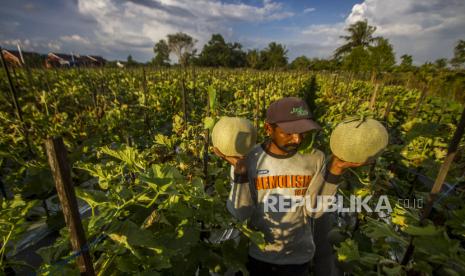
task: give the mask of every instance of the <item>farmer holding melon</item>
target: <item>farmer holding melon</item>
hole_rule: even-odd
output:
[[[318,209],[316,196],[331,196],[336,193],[340,177],[346,169],[361,166],[365,162],[349,162],[350,158],[342,160],[333,154],[328,163],[323,152],[316,149],[308,153],[302,154],[298,152],[298,147],[309,132],[316,131],[322,128],[312,119],[312,114],[304,100],[294,97],[287,97],[272,103],[268,108],[264,126],[268,139],[261,144],[256,144],[256,131],[247,119],[223,117],[214,127],[212,137],[214,153],[231,164],[232,184],[227,206],[231,214],[239,220],[248,220],[249,227],[264,233],[266,245],[263,251],[252,243],[249,248],[249,260],[247,266],[251,275],[308,275],[310,262],[315,255],[319,255],[321,251],[327,251],[331,256],[331,250],[325,234],[330,230],[330,221],[323,208]],[[331,275],[332,259],[319,267],[317,261],[315,268],[325,275]],[[314,240],[314,226],[316,231]]]

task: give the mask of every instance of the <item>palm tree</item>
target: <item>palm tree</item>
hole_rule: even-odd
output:
[[[339,58],[344,55],[351,52],[352,49],[360,46],[366,49],[372,43],[378,40],[378,37],[373,37],[373,33],[376,31],[376,27],[368,25],[367,20],[362,21],[358,21],[355,23],[350,25],[346,30],[350,35],[342,36],[340,37],[344,39],[348,42],[336,49],[334,54],[335,58]]]

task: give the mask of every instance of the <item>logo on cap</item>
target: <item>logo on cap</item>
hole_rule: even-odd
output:
[[[290,113],[290,114],[294,114],[300,116],[306,116],[310,113],[301,106],[299,107],[293,107],[293,108]]]

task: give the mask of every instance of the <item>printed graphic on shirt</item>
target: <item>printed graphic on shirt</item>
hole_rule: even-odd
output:
[[[257,174],[261,175],[259,174],[268,174],[269,172],[269,170],[265,169],[263,170],[259,170],[258,169]]]
[[[301,188],[294,191],[295,195],[304,195],[311,181],[312,176],[308,175],[278,175],[274,176],[257,176],[255,179],[255,186],[257,190],[261,190],[281,188]]]

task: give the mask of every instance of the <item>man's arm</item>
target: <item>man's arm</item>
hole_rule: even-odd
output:
[[[238,157],[226,156],[219,151],[215,146],[213,150],[215,154],[224,160],[231,164],[231,188],[228,199],[226,203],[228,211],[236,218],[241,221],[249,218],[252,214],[255,208],[255,204],[252,196],[253,182],[252,184],[248,177],[246,157]]]
[[[231,170],[231,190],[227,202],[227,208],[230,213],[236,218],[241,221],[249,218],[252,214],[255,208],[255,204],[252,195],[251,184],[246,174],[234,174],[234,168],[232,165]]]

